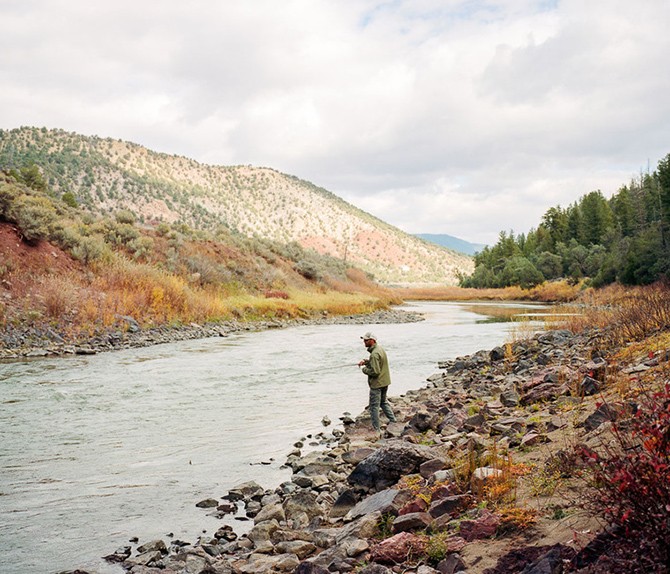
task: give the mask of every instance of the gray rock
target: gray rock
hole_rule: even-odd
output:
[[[232,501],[242,500],[255,497],[262,497],[264,491],[262,487],[254,481],[247,481],[249,482],[242,483],[232,488],[227,494],[226,498]]]
[[[314,553],[317,547],[312,543],[300,540],[296,540],[294,541],[283,541],[275,545],[275,551],[286,554],[294,554],[301,560]]]
[[[135,566],[147,566],[153,563],[155,563],[161,560],[163,555],[160,551],[157,550],[153,551],[149,551],[142,553],[135,557],[129,558],[122,563],[127,566],[129,570]]]
[[[459,512],[463,510],[469,506],[472,500],[471,496],[467,494],[448,496],[432,502],[428,512],[434,518],[436,518],[446,514],[450,514],[458,511]]]
[[[422,477],[427,479],[431,477],[435,472],[445,469],[446,464],[442,458],[436,458],[425,462],[421,464],[419,468],[419,472]]]
[[[580,384],[580,391],[582,395],[588,396],[593,395],[599,392],[601,387],[601,383],[596,379],[586,375]]]
[[[514,389],[509,389],[502,392],[500,396],[500,400],[502,404],[506,407],[514,407],[518,406],[520,400],[520,396],[518,392]]]
[[[322,566],[321,566],[312,562],[306,561],[299,564],[299,565],[294,572],[294,574],[330,574],[330,571]]]
[[[424,529],[430,526],[432,518],[427,512],[413,512],[396,517],[393,522],[392,527],[394,533],[417,530],[418,529]]]
[[[158,539],[153,541],[148,542],[142,545],[137,548],[137,552],[141,554],[147,552],[158,551],[163,554],[167,554],[168,550],[163,540]]]
[[[247,536],[255,544],[262,541],[267,541],[271,539],[272,534],[281,528],[277,520],[270,520],[255,525],[248,533]]]
[[[457,572],[466,570],[465,565],[461,558],[458,554],[450,554],[448,557],[438,563],[436,568],[440,574],[454,574]]]
[[[416,473],[422,463],[435,458],[435,454],[430,448],[404,442],[386,444],[357,465],[348,478],[349,483],[379,490],[395,484],[403,475]]]
[[[322,508],[316,503],[316,494],[309,492],[299,492],[288,497],[283,503],[285,514],[287,519],[295,519],[299,514],[303,513],[307,515],[309,520],[310,519],[317,516],[323,516],[324,512]]]
[[[274,503],[266,506],[262,508],[254,518],[254,521],[256,524],[267,521],[276,520],[280,522],[286,520],[284,509],[281,503]]]
[[[350,510],[346,516],[346,520],[353,520],[361,516],[368,515],[375,512],[386,513],[394,511],[397,512],[397,508],[393,505],[400,492],[400,491],[392,489],[386,489],[370,496],[364,499],[358,503]]]
[[[338,497],[335,501],[330,511],[329,516],[333,518],[343,517],[357,504],[358,500],[353,489],[345,489]]]

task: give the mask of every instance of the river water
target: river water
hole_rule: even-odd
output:
[[[405,308],[423,313],[427,319],[419,323],[382,325],[319,325],[255,332],[86,356],[0,364],[0,572],[7,574],[48,574],[78,567],[103,574],[120,573],[121,569],[99,560],[136,536],[141,542],[169,536],[192,542],[205,531],[211,535],[222,523],[194,505],[205,497],[219,498],[239,482],[254,480],[271,489],[290,477],[290,471],[281,468],[295,441],[325,430],[320,421],[327,415],[335,424],[346,410],[356,416],[367,404],[367,381],[355,364],[368,355],[359,336],[371,329],[388,352],[392,375],[391,396],[424,386],[440,361],[499,345],[509,339],[516,323],[487,320],[491,305],[440,302],[411,304]],[[497,304],[519,313],[537,310],[535,305]]]

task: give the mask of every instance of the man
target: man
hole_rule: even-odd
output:
[[[367,375],[369,388],[369,407],[372,425],[376,432],[380,433],[379,409],[381,408],[384,413],[391,423],[396,421],[392,408],[387,400],[387,389],[391,382],[388,361],[386,353],[382,347],[377,343],[375,334],[368,332],[362,337],[365,346],[370,354],[369,359],[361,360],[357,365],[362,368],[362,372]]]

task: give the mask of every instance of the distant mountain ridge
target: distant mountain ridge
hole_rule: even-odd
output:
[[[455,251],[461,253],[472,256],[484,249],[485,244],[472,243],[462,239],[446,234],[413,234],[417,237]]]
[[[473,269],[473,259],[449,249],[425,242],[394,227],[355,207],[330,192],[311,183],[273,169],[247,166],[211,166],[184,157],[155,152],[136,144],[109,138],[89,137],[56,129],[24,127],[11,130],[0,130],[0,167],[16,167],[33,161],[40,167],[51,189],[58,194],[70,192],[83,209],[100,215],[124,209],[131,210],[146,224],[169,223],[184,223],[194,228],[214,231],[221,226],[251,237],[257,236],[285,243],[296,242],[303,246],[344,259],[374,275],[377,280],[388,283],[409,283],[434,282],[455,284],[460,273],[470,274]]]

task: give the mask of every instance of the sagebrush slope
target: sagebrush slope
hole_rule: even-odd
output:
[[[272,169],[247,166],[210,166],[184,157],[154,152],[136,144],[108,138],[88,137],[63,131],[24,127],[12,130],[0,130],[0,166],[13,167],[33,161],[40,166],[51,188],[58,193],[70,192],[82,207],[94,213],[105,213],[123,209],[133,210],[144,223],[182,222],[196,228],[212,230],[223,226],[248,236],[255,236],[287,243],[293,241],[317,251],[345,259],[371,273],[380,281],[397,283],[436,282],[455,284],[458,273],[471,273],[473,266],[469,257],[429,243],[405,233],[351,205],[331,193],[308,182]]]

